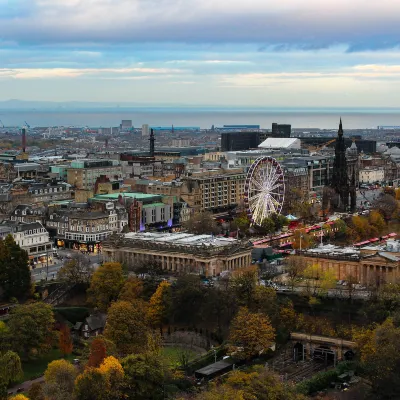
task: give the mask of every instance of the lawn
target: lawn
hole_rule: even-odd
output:
[[[22,363],[22,368],[24,373],[24,377],[18,383],[37,378],[44,374],[44,373],[47,368],[47,366],[51,361],[63,358],[61,354],[59,349],[52,349],[50,352],[39,358],[34,360],[30,360]],[[71,361],[76,357],[72,355],[69,355],[65,358],[69,361]]]
[[[182,353],[186,354],[189,360],[193,360],[195,358],[199,355],[195,350],[189,348],[176,346],[165,346],[162,350],[163,355],[167,361],[171,366],[178,366],[182,363],[181,362]]]

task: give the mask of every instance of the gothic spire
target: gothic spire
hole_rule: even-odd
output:
[[[338,131],[338,135],[343,135],[342,121],[340,117],[339,129]]]

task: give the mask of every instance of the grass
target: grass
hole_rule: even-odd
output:
[[[189,348],[176,346],[165,346],[162,350],[163,355],[167,361],[171,366],[179,366],[181,363],[181,359],[182,353],[186,354],[186,357],[187,355],[189,361],[194,359],[195,358],[199,355],[195,350]]]
[[[52,349],[50,352],[37,359],[27,361],[22,363],[22,368],[24,373],[24,377],[17,383],[20,383],[29,380],[35,379],[43,375],[48,365],[51,361],[63,358],[59,349]],[[71,361],[76,357],[73,354],[66,356],[65,360]]]

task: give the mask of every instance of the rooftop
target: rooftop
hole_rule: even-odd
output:
[[[296,138],[277,138],[269,137],[257,147],[262,148],[283,148],[296,147],[300,148],[300,139]]]
[[[215,237],[212,235],[197,235],[186,233],[181,233],[147,232],[141,233],[129,233],[125,234],[125,239],[132,239],[142,241],[146,241],[154,243],[161,243],[166,244],[170,243],[178,245],[189,246],[201,246],[214,247],[229,246],[238,243],[239,241],[233,238]]]
[[[95,195],[94,199],[102,199],[106,200],[108,199],[112,200],[113,199],[118,199],[120,195],[121,196],[125,198],[134,198],[138,200],[148,199],[153,198],[158,195],[150,194],[148,194],[132,192],[125,192],[123,193],[117,193],[109,194]]]

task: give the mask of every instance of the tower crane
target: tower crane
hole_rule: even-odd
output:
[[[5,127],[2,121],[0,120],[1,127],[4,128],[5,128]]]
[[[29,129],[30,129],[30,125],[25,121],[24,120],[25,126]]]

